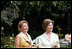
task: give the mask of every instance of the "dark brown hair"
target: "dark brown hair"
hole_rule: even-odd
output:
[[[43,22],[42,27],[45,31],[46,29],[46,27],[50,24],[48,23],[53,23],[54,25],[54,21],[50,19],[45,19]]]

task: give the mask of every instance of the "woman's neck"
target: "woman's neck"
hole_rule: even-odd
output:
[[[46,31],[46,35],[47,33],[48,35],[52,33],[50,31]]]
[[[27,32],[25,32],[21,31],[25,34],[27,34]]]

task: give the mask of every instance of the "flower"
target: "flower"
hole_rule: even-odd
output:
[[[14,34],[11,35],[14,36]]]
[[[1,27],[2,30],[4,30],[4,27]]]
[[[71,34],[66,34],[65,37],[65,39],[69,42],[71,42]]]
[[[12,40],[12,37],[9,38]]]

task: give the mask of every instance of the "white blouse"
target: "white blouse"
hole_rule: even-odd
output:
[[[33,41],[37,43],[35,44],[39,44],[39,48],[52,48],[52,44],[53,45],[57,43],[57,47],[60,48],[59,38],[58,35],[52,32],[50,39],[48,39],[48,37],[46,33],[45,31],[45,33],[41,35],[34,40]]]

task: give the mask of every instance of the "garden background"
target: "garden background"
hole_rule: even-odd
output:
[[[57,33],[61,38],[64,38],[65,36],[65,34],[70,34],[72,29],[71,28],[71,1],[1,1],[0,5],[1,3],[1,9],[0,7],[1,11],[1,48],[14,48],[14,40],[15,36],[19,33],[17,29],[18,23],[19,21],[24,20],[28,21],[29,25],[29,29],[28,33],[31,35],[32,39],[34,39],[38,36],[44,33],[44,30],[42,28],[42,23],[44,19],[50,19],[54,20],[54,27],[53,32]]]

